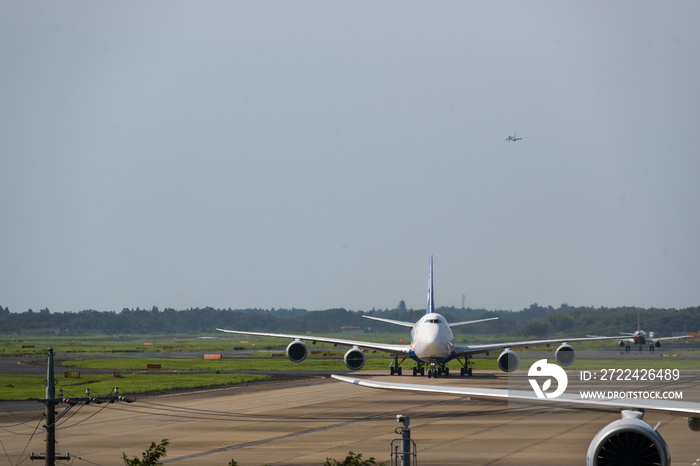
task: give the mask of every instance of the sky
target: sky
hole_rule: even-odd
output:
[[[14,313],[48,308],[53,312],[134,308],[214,308],[394,309],[402,299],[409,308],[425,308],[429,255],[434,255],[435,305],[519,311],[531,305],[682,308],[700,305],[700,161],[697,138],[700,115],[700,2],[691,1],[477,1],[301,2],[137,1],[0,2],[0,303]],[[515,132],[526,139],[513,143],[500,139]]]

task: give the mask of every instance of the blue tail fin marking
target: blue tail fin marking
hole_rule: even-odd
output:
[[[433,294],[433,257],[434,256],[430,255],[429,269],[428,290],[427,303],[427,307],[426,314],[429,314],[435,311],[434,305]]]

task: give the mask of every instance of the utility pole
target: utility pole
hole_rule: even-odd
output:
[[[30,457],[31,460],[45,460],[45,466],[54,466],[56,460],[70,460],[70,455],[56,457],[55,448],[55,432],[56,412],[55,407],[61,400],[55,398],[55,383],[53,359],[53,348],[48,348],[47,378],[46,383],[45,399],[39,401],[46,405],[46,423],[44,427],[46,430],[46,452],[45,456],[39,456],[32,453]]]
[[[410,427],[409,429],[410,419],[408,415],[397,414],[396,420],[403,423],[402,427],[395,429],[395,433],[401,433],[401,439],[394,439],[391,443],[391,455],[390,466],[415,466],[417,463],[417,454],[415,442],[411,438]],[[399,452],[399,443],[401,449]]]
[[[67,461],[71,459],[69,452],[64,456],[56,456],[55,448],[56,442],[55,430],[56,424],[56,405],[60,403],[64,402],[70,405],[74,405],[82,403],[87,404],[91,402],[97,403],[121,401],[131,402],[135,401],[119,395],[118,387],[115,387],[115,395],[109,396],[90,397],[89,389],[86,389],[86,398],[72,398],[62,399],[63,393],[61,389],[60,393],[60,397],[56,399],[55,392],[55,378],[53,356],[53,348],[48,348],[47,378],[46,385],[45,399],[38,401],[46,405],[46,423],[44,427],[46,430],[46,455],[36,455],[32,452],[30,456],[30,460],[45,460],[45,466],[55,466],[56,460],[62,460]]]

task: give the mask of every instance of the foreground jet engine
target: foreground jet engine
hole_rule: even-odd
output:
[[[642,420],[644,414],[640,411],[622,410],[622,418],[609,424],[599,431],[590,444],[587,454],[587,464],[591,466],[605,466],[629,464],[641,466],[667,466],[671,464],[670,451],[666,443],[659,433],[651,426]]]

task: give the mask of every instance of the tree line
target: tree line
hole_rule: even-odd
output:
[[[217,309],[210,307],[179,310],[168,308],[161,311],[156,305],[150,309],[124,309],[120,312],[88,310],[77,312],[51,312],[47,307],[37,312],[30,310],[18,314],[0,306],[0,334],[46,334],[65,335],[106,334],[177,334],[188,335],[216,333],[216,327],[252,331],[306,334],[339,333],[344,330],[355,329],[362,332],[394,332],[402,331],[393,325],[362,318],[362,314],[415,323],[426,311],[422,309],[407,309],[403,301],[394,309],[359,311],[352,311],[340,308],[317,311],[298,309]],[[638,316],[643,330],[667,336],[677,333],[700,330],[700,306],[683,309],[645,309],[634,307],[605,308],[575,307],[563,304],[558,308],[534,304],[520,311],[493,310],[447,307],[436,309],[451,322],[499,317],[499,320],[454,329],[455,334],[530,337],[559,336],[616,335],[620,332],[636,331]]]

